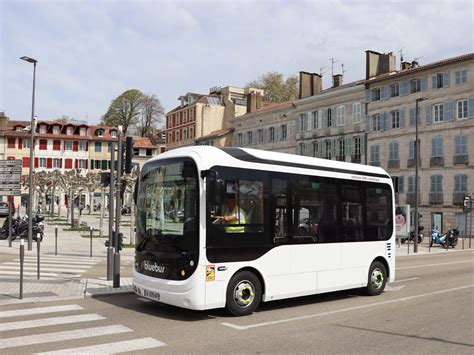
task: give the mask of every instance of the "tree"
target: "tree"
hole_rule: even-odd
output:
[[[57,122],[65,124],[66,123],[72,119],[70,117],[66,115],[62,115],[62,116],[56,119]]]
[[[154,129],[161,123],[164,113],[164,109],[159,99],[153,94],[149,95],[143,95],[143,98],[141,106],[141,111],[139,120],[138,125],[138,130],[141,137],[148,136],[151,132]]]
[[[126,91],[112,101],[106,113],[102,118],[102,123],[113,126],[122,125],[123,127],[123,133],[126,134],[128,128],[135,125],[138,121],[141,110],[142,103],[144,95],[140,90],[132,89]]]
[[[264,91],[265,101],[268,102],[274,103],[286,101],[296,99],[298,95],[298,78],[294,75],[288,77],[285,81],[282,73],[274,72],[269,72],[262,75],[256,80],[249,82],[246,86],[247,88],[251,87],[265,90]]]
[[[100,174],[96,172],[88,172],[84,178],[84,185],[86,190],[88,191],[90,200],[89,207],[89,213],[90,215],[93,208],[93,195],[95,191],[101,187],[100,176]]]

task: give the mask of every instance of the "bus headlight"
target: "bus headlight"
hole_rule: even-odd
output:
[[[184,277],[185,277],[186,273],[184,269],[182,269],[181,272],[181,276]]]

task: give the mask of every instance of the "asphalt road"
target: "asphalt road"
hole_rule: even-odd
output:
[[[104,353],[114,349],[114,345],[98,346],[107,343],[122,342],[117,347],[122,351],[133,350],[137,353],[286,353],[441,353],[472,354],[474,350],[474,252],[470,250],[431,255],[421,255],[397,258],[397,281],[391,284],[382,295],[375,297],[366,296],[359,290],[345,291],[262,304],[252,316],[238,318],[230,317],[222,310],[200,312],[185,310],[141,299],[133,294],[106,296],[100,298],[36,304],[14,305],[0,307],[0,350],[2,354],[37,353],[73,348],[73,354],[83,347],[94,346],[83,350],[89,352]],[[42,313],[25,315],[5,312],[43,312],[35,309],[63,305],[70,308],[51,313],[49,308]],[[67,324],[50,324],[56,317]],[[135,349],[138,344],[147,349]]]

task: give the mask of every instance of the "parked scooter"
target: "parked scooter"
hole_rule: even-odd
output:
[[[442,234],[438,230],[434,229],[432,231],[430,243],[430,247],[434,244],[438,244],[442,246],[447,249],[451,246],[453,249],[457,245],[459,233],[459,232],[456,228],[450,230],[446,233]]]
[[[12,219],[12,240],[14,240],[18,237],[22,239],[28,239],[28,216],[21,217],[17,217]],[[32,226],[32,239],[35,241],[39,240],[42,241],[44,236],[44,215],[37,214],[33,217]],[[3,225],[0,231],[0,239],[8,239],[9,229],[9,218],[6,218]]]
[[[422,243],[424,236],[425,235],[421,232],[424,230],[424,226],[419,226],[418,229],[418,244]],[[412,243],[413,241],[414,243],[414,235],[415,235],[414,231],[412,231],[410,232],[410,236],[409,238]],[[408,238],[402,238],[401,241],[401,243],[405,243],[408,239]]]

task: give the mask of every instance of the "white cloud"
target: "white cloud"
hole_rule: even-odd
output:
[[[53,119],[64,114],[82,119],[88,116],[95,123],[106,110],[111,100],[127,89],[134,88],[157,94],[168,111],[177,104],[176,97],[187,91],[205,92],[214,85],[242,85],[268,71],[279,71],[289,75],[305,70],[319,72],[321,67],[327,67],[324,79],[326,87],[330,82],[330,57],[338,60],[334,71],[339,72],[341,63],[346,64],[345,82],[361,79],[365,76],[365,50],[392,51],[398,56],[398,50],[403,47],[407,60],[422,56],[421,64],[473,51],[473,2],[468,0],[450,1],[285,1],[58,1],[19,1],[3,0],[0,20],[2,37],[0,107],[13,119],[29,119],[31,106],[31,65],[17,59],[24,54],[38,59],[37,111],[40,118]]]

